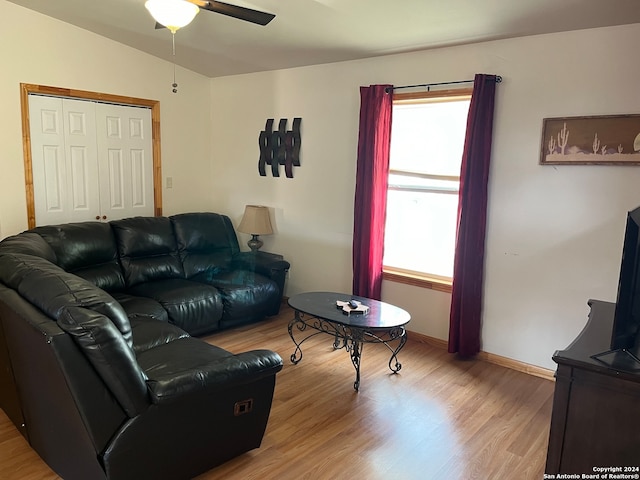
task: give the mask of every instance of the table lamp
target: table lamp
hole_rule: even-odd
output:
[[[254,205],[246,205],[243,217],[237,229],[239,232],[251,234],[252,238],[247,243],[252,252],[256,252],[263,246],[263,241],[258,238],[259,235],[267,235],[273,233],[272,225],[270,219],[269,211],[266,206]]]

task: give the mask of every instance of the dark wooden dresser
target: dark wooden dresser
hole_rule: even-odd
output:
[[[589,300],[591,311],[585,328],[566,350],[556,351],[552,359],[557,363],[556,379],[550,433],[545,473],[552,475],[564,474],[595,474],[594,467],[621,467],[620,473],[625,473],[624,468],[632,467],[627,473],[638,474],[636,467],[640,465],[640,367],[623,354],[605,357],[607,364],[590,357],[609,349],[614,316],[615,304],[596,300]]]

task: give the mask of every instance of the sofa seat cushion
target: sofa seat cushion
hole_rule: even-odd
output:
[[[164,280],[151,281],[134,286],[126,292],[132,295],[147,297],[156,300],[166,310],[170,323],[176,325],[191,335],[199,335],[217,329],[223,312],[223,304],[220,292],[214,286],[183,279],[168,279]]]
[[[229,389],[239,385],[253,382],[266,376],[273,375],[282,369],[282,359],[277,353],[267,350],[255,350],[235,355],[223,349],[194,338],[183,338],[145,351],[138,356],[138,363],[147,376],[147,384],[153,404],[169,403],[187,396]],[[172,362],[167,362],[166,358],[172,358]]]
[[[123,308],[130,320],[136,317],[150,317],[163,322],[168,322],[169,318],[167,312],[159,302],[149,297],[136,296],[121,292],[112,293],[113,298],[118,301]]]
[[[215,287],[221,292],[224,305],[224,312],[220,324],[221,328],[226,328],[259,320],[270,314],[274,305],[280,302],[280,292],[276,282],[258,273],[241,270],[213,275],[210,271],[193,278]]]
[[[162,322],[152,317],[136,316],[130,319],[132,329],[133,343],[133,350],[136,356],[145,351],[180,339],[189,337],[188,333],[176,326],[167,322]]]

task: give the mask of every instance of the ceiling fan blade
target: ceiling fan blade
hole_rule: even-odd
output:
[[[264,26],[268,24],[276,16],[273,14],[264,12],[213,0],[206,1],[200,0],[188,0],[197,5],[202,9],[225,15],[241,20]]]
[[[161,29],[166,28],[166,27],[158,22],[156,22],[155,25],[155,29]]]

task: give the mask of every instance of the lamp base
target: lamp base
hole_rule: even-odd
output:
[[[263,241],[259,239],[257,234],[252,234],[251,233],[252,237],[247,243],[252,252],[257,252],[263,245]]]

